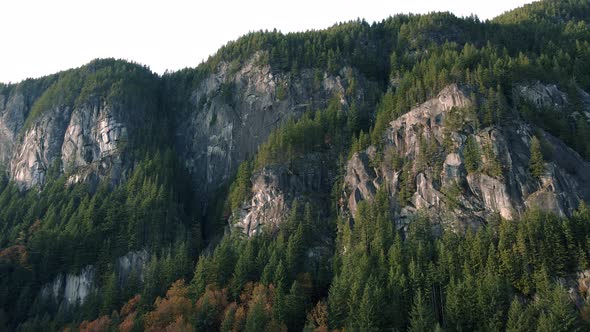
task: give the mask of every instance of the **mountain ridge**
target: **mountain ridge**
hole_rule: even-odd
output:
[[[518,325],[544,330],[587,328],[590,213],[585,201],[590,200],[590,36],[587,0],[543,1],[514,10],[488,22],[448,14],[400,15],[372,24],[359,20],[316,31],[298,33],[254,32],[229,43],[200,66],[158,76],[142,65],[111,59],[96,60],[76,69],[0,87],[0,247],[0,330],[116,329],[129,330],[405,330],[511,330]]]

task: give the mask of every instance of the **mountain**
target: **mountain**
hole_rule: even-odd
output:
[[[544,0],[518,8],[489,21],[443,13],[396,16],[371,24],[361,20],[338,24],[325,30],[285,34],[274,31],[253,32],[227,44],[202,65],[159,76],[140,64],[101,58],[81,67],[0,87],[0,329],[13,330],[262,330],[530,330],[588,330],[590,250],[590,128],[590,4],[581,0]]]

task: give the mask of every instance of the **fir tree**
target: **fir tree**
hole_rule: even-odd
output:
[[[530,151],[530,155],[531,155],[529,163],[529,169],[532,176],[536,178],[540,178],[545,172],[545,164],[542,153],[541,149],[541,145],[539,140],[535,135],[531,140]]]
[[[415,294],[411,312],[410,313],[410,326],[408,331],[413,332],[420,332],[431,331],[434,329],[436,322],[435,318],[434,313],[431,306],[425,299],[425,297],[420,289],[415,293]]]

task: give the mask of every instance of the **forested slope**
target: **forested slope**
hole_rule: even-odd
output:
[[[225,331],[300,330],[510,330],[569,331],[589,329],[590,210],[584,202],[590,200],[590,3],[580,0],[544,0],[516,9],[489,21],[443,13],[399,15],[372,24],[359,20],[336,25],[324,30],[285,34],[275,31],[254,32],[227,44],[200,66],[158,76],[143,66],[114,59],[96,60],[87,65],[41,78],[0,86],[0,327],[9,330],[221,330]]]

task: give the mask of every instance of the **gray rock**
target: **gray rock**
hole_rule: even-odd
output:
[[[527,209],[533,207],[548,210],[560,215],[571,215],[581,200],[590,200],[590,164],[562,142],[539,129],[520,121],[514,121],[500,127],[452,131],[444,126],[445,117],[451,109],[467,107],[471,104],[466,92],[455,84],[442,90],[438,96],[414,108],[409,112],[391,122],[383,139],[385,156],[392,150],[410,162],[415,175],[415,191],[408,206],[400,206],[395,215],[401,227],[417,211],[424,211],[436,222],[447,228],[461,229],[478,227],[489,216],[496,213],[507,219],[514,219]],[[370,148],[354,155],[348,162],[344,188],[345,195],[343,211],[353,218],[358,203],[362,200],[371,200],[383,179],[389,184],[393,174],[398,174],[400,170],[393,170],[384,162],[373,169]],[[481,150],[482,163],[489,166],[492,161],[483,151],[486,146],[503,169],[502,176],[494,177],[485,173],[485,166],[478,172],[468,175],[464,163],[463,150],[468,135],[473,135]],[[533,133],[541,133],[541,138],[553,149],[553,158],[547,161],[545,174],[540,181],[531,177],[529,172],[530,144]],[[426,169],[419,169],[416,161],[420,155],[420,140],[434,142],[442,156]],[[522,91],[540,91],[553,98],[556,103],[559,99],[565,106],[566,98],[556,99],[560,94],[554,86],[545,87],[541,90],[537,84]],[[457,184],[460,188],[456,198],[445,192],[447,187]],[[387,191],[395,202],[397,193],[395,180],[393,188]],[[445,140],[449,146],[443,146]]]
[[[92,292],[96,291],[95,284],[95,268],[90,265],[84,268],[79,274],[59,274],[51,283],[44,285],[41,289],[41,297],[47,300],[52,299],[56,304],[64,303],[69,306],[79,304],[83,304],[86,299]]]
[[[79,273],[61,273],[56,276],[53,281],[42,286],[40,293],[40,297],[47,301],[51,301],[55,304],[60,305],[64,304],[68,306],[80,305],[84,303],[89,296],[98,290],[96,283],[96,268],[92,265],[88,265],[82,269]],[[115,260],[115,272],[119,283],[119,287],[124,287],[128,281],[131,274],[135,273],[139,282],[143,282],[146,267],[150,256],[146,250],[134,252],[130,252],[123,256]]]
[[[280,227],[280,223],[288,217],[290,207],[295,199],[302,203],[313,199],[322,206],[329,206],[327,200],[336,175],[332,169],[326,166],[329,159],[334,157],[329,154],[311,153],[289,165],[278,165],[268,166],[261,170],[254,173],[252,179],[251,198],[230,216],[230,230],[237,230],[250,237],[263,231],[275,232]]]
[[[340,96],[340,102],[344,108],[353,100],[360,106],[364,99],[361,88],[355,95],[346,96],[346,89],[353,78],[359,86],[371,85],[352,69],[343,69],[338,76],[322,75],[321,81],[317,82],[315,72],[305,68],[298,74],[276,72],[268,65],[260,65],[258,59],[264,54],[259,52],[234,73],[229,63],[221,63],[215,72],[206,77],[192,92],[191,109],[176,121],[176,148],[188,171],[192,175],[197,192],[203,199],[204,208],[211,196],[228,182],[241,162],[255,154],[259,145],[265,141],[273,129],[292,118],[297,119],[308,110],[313,110],[326,106],[328,100],[334,95]],[[224,89],[231,89],[231,95],[224,95]]]
[[[145,124],[145,115],[149,107],[157,106],[138,101],[128,103],[114,104],[90,102],[73,108],[67,107],[55,107],[45,111],[27,128],[22,129],[20,141],[16,136],[10,161],[10,178],[23,189],[44,185],[48,168],[55,167],[56,171],[68,175],[68,183],[89,182],[95,183],[102,178],[117,184],[133,165],[124,165],[122,159],[126,144],[137,129]]]
[[[534,81],[536,82],[522,83],[515,85],[513,93],[514,96],[517,101],[521,98],[538,107],[545,108],[562,108],[566,106],[568,102],[567,95],[563,92],[559,90],[555,84],[543,84],[538,81]]]

